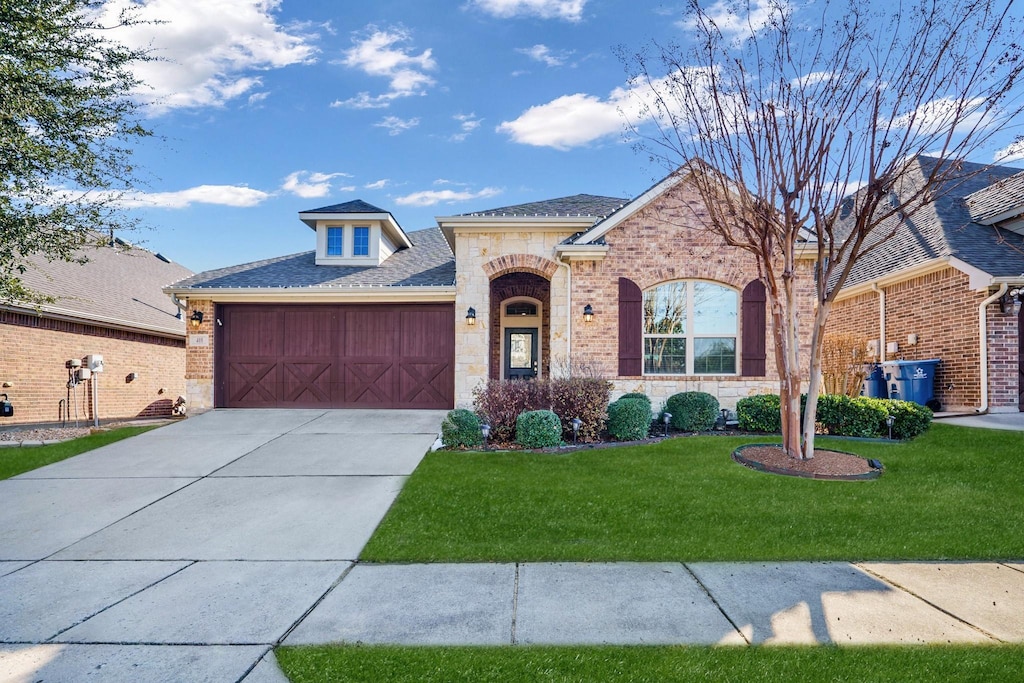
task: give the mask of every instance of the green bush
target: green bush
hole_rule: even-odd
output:
[[[560,379],[552,379],[548,381],[551,410],[560,417],[563,439],[568,441],[573,438],[571,420],[576,417],[582,421],[577,437],[580,442],[597,442],[605,425],[605,415],[607,411],[611,386],[607,380],[585,377],[571,377]]]
[[[480,445],[483,441],[480,429],[480,419],[472,412],[465,409],[456,409],[448,412],[442,423],[442,442],[444,446],[449,448],[462,447],[471,447]]]
[[[671,426],[678,430],[692,432],[708,431],[712,429],[719,414],[719,401],[713,396],[703,392],[683,392],[672,395],[666,402],[665,411],[672,413]]]
[[[516,436],[516,423],[518,416],[524,412],[550,408],[549,382],[541,380],[489,380],[480,384],[473,390],[475,411],[481,420],[488,422],[491,427],[491,440],[498,443],[512,443]]]
[[[652,403],[650,398],[646,394],[639,392],[635,392],[622,395],[618,400],[625,399],[637,399],[643,401],[647,404],[649,411],[652,407]]]
[[[886,411],[895,418],[892,433],[893,438],[904,440],[911,439],[925,432],[929,427],[933,417],[933,412],[927,407],[908,401],[888,399],[874,399],[885,405]],[[882,423],[879,428],[880,434],[888,437],[888,428],[883,418]]]
[[[547,410],[527,411],[518,416],[516,423],[516,442],[526,448],[542,448],[560,445],[562,429],[560,420],[554,412]]]
[[[608,406],[608,433],[618,441],[633,441],[647,438],[651,424],[650,403],[638,398],[628,398],[624,396]]]
[[[743,398],[738,401],[736,409],[739,429],[747,431],[777,433],[781,432],[781,404],[780,397],[775,394],[763,394]]]
[[[885,419],[888,414],[884,401],[860,396],[852,398],[844,395],[826,395],[819,396],[816,418],[816,424],[821,427],[820,431],[833,435],[861,437],[879,437],[886,433],[879,429],[879,425],[885,427]]]

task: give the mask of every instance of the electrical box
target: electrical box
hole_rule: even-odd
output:
[[[899,346],[898,342],[888,342],[886,345],[886,349],[887,353],[893,354],[899,352]]]
[[[82,364],[80,359],[71,359],[66,361],[65,365],[66,369],[75,369],[80,368]]]
[[[876,356],[879,354],[879,341],[876,339],[872,339],[867,341],[867,351],[869,355]]]
[[[98,354],[91,354],[84,357],[85,365],[93,372],[103,372],[104,360],[102,355]]]
[[[76,374],[79,381],[86,381],[91,378],[92,372],[88,367],[82,367],[77,370]]]
[[[8,399],[8,395],[5,393],[0,395],[3,399],[0,399],[0,417],[13,417],[14,413],[13,405],[11,403]]]

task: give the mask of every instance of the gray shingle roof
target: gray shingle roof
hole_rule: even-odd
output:
[[[56,261],[49,262],[40,256],[30,259],[32,267],[20,277],[30,289],[57,298],[56,302],[42,306],[41,310],[93,321],[101,325],[115,321],[120,326],[162,331],[185,336],[185,321],[177,317],[178,309],[167,295],[162,292],[163,287],[191,274],[190,270],[179,264],[167,262],[153,253],[144,249],[121,244],[116,246],[87,247],[77,253],[88,258],[88,263]]]
[[[991,187],[1003,180],[1020,173],[1020,169],[963,162],[960,170],[939,187],[933,201],[914,212],[905,220],[894,217],[874,231],[875,243],[894,230],[894,234],[857,263],[846,283],[846,287],[870,281],[884,274],[908,268],[934,259],[955,257],[995,277],[1019,276],[1024,272],[1024,245],[1019,237],[973,221],[966,197]],[[909,164],[904,182],[917,187],[940,160],[930,157],[919,156]]]
[[[332,213],[336,214],[353,213],[378,213],[385,214],[390,212],[370,204],[362,200],[357,200],[336,204],[300,212],[301,213]]]
[[[601,218],[608,215],[630,200],[626,199],[583,194],[579,194],[571,196],[551,199],[463,214],[463,216],[509,216],[516,217],[549,216],[574,217],[576,216]]]
[[[1019,210],[1024,204],[1024,170],[981,190],[970,194],[965,199],[973,220],[984,224],[991,218],[1015,209]]]
[[[175,283],[174,287],[206,290],[242,288],[315,288],[396,287],[452,286],[455,280],[455,264],[454,257],[439,228],[430,228],[409,234],[414,244],[393,254],[378,266],[316,266],[315,251],[311,251],[279,257],[203,272]]]

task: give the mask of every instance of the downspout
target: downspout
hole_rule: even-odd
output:
[[[564,261],[560,255],[556,257],[557,265],[566,267],[567,283],[566,301],[567,305],[566,352],[566,368],[571,374],[571,354],[572,350],[571,339],[572,322],[573,318],[572,311],[572,283],[571,266],[569,262]]]
[[[988,376],[987,363],[988,359],[987,346],[987,306],[999,299],[1008,289],[1008,284],[1003,282],[995,293],[986,298],[979,306],[979,325],[981,392],[981,405],[975,411],[979,413],[986,413],[989,407]]]
[[[871,284],[872,290],[879,295],[879,345],[878,354],[879,362],[886,361],[886,296],[884,290],[879,287],[876,282]]]
[[[182,319],[182,313],[187,311],[188,308],[187,299],[184,302],[177,297],[173,292],[170,296],[171,296],[172,302],[176,305],[179,311],[175,318]]]

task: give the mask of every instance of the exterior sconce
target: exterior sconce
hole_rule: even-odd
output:
[[[667,437],[668,433],[669,426],[672,418],[672,414],[668,412],[664,412],[662,417],[664,425],[664,436]]]
[[[195,309],[190,318],[190,323],[192,328],[195,329],[199,328],[202,323],[204,318],[204,314],[201,310]]]
[[[594,316],[594,312],[592,307],[590,304],[586,304],[583,310],[583,319],[586,324],[592,322]]]
[[[476,324],[476,313],[475,308],[469,306],[466,316],[466,323],[471,326]]]

